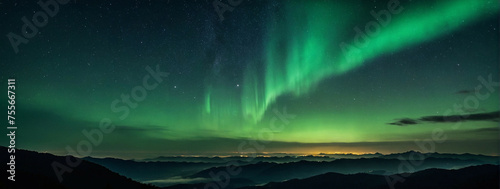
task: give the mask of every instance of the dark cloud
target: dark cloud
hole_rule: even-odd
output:
[[[500,111],[497,111],[493,112],[484,113],[468,114],[459,115],[439,116],[427,116],[416,119],[404,118],[399,120],[395,122],[389,123],[388,124],[392,125],[403,126],[412,125],[416,124],[429,122],[432,123],[450,123],[468,121],[490,121],[499,122],[500,118]]]
[[[485,113],[469,114],[460,115],[440,116],[428,116],[420,118],[419,120],[429,122],[439,122],[437,123],[444,122],[451,122],[470,121],[474,121],[493,120],[497,120],[500,116],[500,111],[496,111],[494,112]]]
[[[461,91],[457,91],[456,94],[472,94],[476,91],[474,90],[459,90]]]
[[[389,123],[389,124],[393,125],[404,126],[409,125],[418,124],[418,121],[413,119],[407,118],[402,118],[404,119],[400,119],[395,122]]]
[[[495,128],[482,128],[473,130],[472,132],[481,133],[496,133],[500,131],[498,127],[493,127]]]

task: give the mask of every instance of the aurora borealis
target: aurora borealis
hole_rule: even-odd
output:
[[[429,9],[422,7],[410,7],[406,9],[397,1],[388,1],[388,8],[394,9],[394,15],[385,9],[384,16],[371,27],[379,29],[371,29],[369,23],[374,21],[366,22],[366,26],[360,29],[356,25],[353,31],[348,30],[353,26],[345,21],[356,19],[342,16],[346,14],[341,10],[356,10],[355,6],[350,3],[318,3],[313,1],[297,3],[284,8],[286,13],[284,21],[271,28],[272,31],[266,44],[264,87],[251,88],[244,98],[244,104],[250,104],[243,107],[245,114],[250,114],[255,119],[260,120],[262,115],[278,96],[288,93],[299,95],[306,93],[315,85],[327,77],[345,73],[362,65],[372,58],[420,43],[450,32],[480,17],[485,13],[499,10],[498,3],[489,4],[485,1],[450,1],[436,2],[436,7]],[[364,36],[366,42],[351,41],[346,44],[341,37],[345,31],[353,32],[360,31]],[[244,86],[251,87],[258,84],[250,81]],[[258,99],[249,102],[245,99],[252,98]],[[397,16],[401,11],[406,11],[402,16]],[[339,43],[341,48],[346,48],[339,51]],[[332,22],[336,18],[343,18]],[[381,14],[374,11],[375,15]],[[262,90],[263,95],[259,94]]]
[[[19,46],[19,54],[14,52],[7,37],[3,38],[0,48],[2,67],[1,79],[5,85],[8,78],[15,77],[18,83],[18,102],[19,148],[65,154],[65,147],[84,139],[81,130],[97,128],[102,118],[110,118],[117,129],[105,136],[102,144],[94,148],[93,155],[134,158],[161,155],[219,155],[237,153],[241,141],[258,140],[260,132],[268,127],[276,115],[275,110],[287,112],[296,116],[279,132],[274,131],[272,141],[267,141],[261,153],[296,153],[300,154],[396,152],[419,149],[414,141],[428,139],[437,127],[447,134],[447,141],[436,146],[437,152],[498,154],[499,135],[498,120],[499,102],[498,86],[489,89],[482,80],[499,82],[499,23],[500,3],[495,0],[430,0],[426,1],[390,0],[272,1],[245,1],[224,14],[224,22],[220,20],[211,2],[171,1],[111,1],[95,2],[73,1],[61,7],[59,13],[27,43]],[[147,67],[157,67],[170,74],[155,89],[148,91],[146,97],[133,108],[125,119],[119,119],[122,114],[110,109],[112,102],[142,83]],[[1,18],[6,21],[0,28],[4,34],[20,31],[23,16],[30,17],[41,8],[34,2],[12,3],[0,3]],[[473,119],[466,119],[450,122],[430,118],[450,115],[473,115]],[[468,99],[476,96],[475,89],[490,96],[472,105]]]

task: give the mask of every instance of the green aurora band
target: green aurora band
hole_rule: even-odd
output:
[[[245,74],[241,105],[243,115],[248,121],[256,123],[262,119],[267,109],[281,96],[286,94],[303,95],[313,90],[315,86],[328,77],[343,74],[367,63],[372,59],[387,53],[391,53],[429,40],[449,33],[488,15],[497,12],[499,8],[499,2],[488,0],[450,0],[446,1],[436,1],[434,8],[429,9],[428,6],[414,6],[407,9],[403,3],[396,8],[400,13],[391,15],[391,20],[381,26],[379,30],[368,36],[368,41],[360,43],[354,42],[356,32],[353,28],[358,27],[365,33],[365,25],[376,20],[373,16],[362,25],[348,25],[356,18],[356,14],[349,14],[344,11],[356,9],[353,3],[342,4],[330,2],[300,1],[286,6],[284,19],[269,24],[267,40],[265,46],[264,75],[259,75],[260,71],[257,67],[250,67]],[[341,40],[346,36],[350,36],[351,42]]]

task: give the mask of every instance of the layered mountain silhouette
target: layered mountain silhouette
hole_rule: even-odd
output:
[[[207,184],[224,183],[224,188],[378,188],[389,188],[392,179],[394,188],[498,188],[499,170],[498,157],[468,154],[449,154],[409,152],[385,155],[380,154],[358,155],[346,155],[357,158],[337,159],[324,155],[319,157],[307,156],[258,157],[249,162],[240,157],[195,157],[197,161],[188,157],[160,157],[164,160],[178,160],[176,161],[126,160],[112,158],[96,158],[88,157],[81,159],[81,163],[63,175],[63,181],[60,183],[52,166],[52,162],[66,163],[67,156],[57,156],[50,154],[16,149],[16,183],[3,178],[0,183],[0,188],[57,188],[73,189],[96,188],[132,188],[149,189],[161,187],[177,189],[186,188],[206,188]],[[236,174],[231,174],[228,181],[223,177],[212,177],[228,170],[227,162],[233,163],[231,168],[241,170]],[[8,158],[7,148],[0,146],[0,155]],[[8,173],[3,170],[2,176],[7,179]]]
[[[310,155],[306,156],[299,156],[289,155],[275,154],[280,156],[272,156],[268,155],[264,156],[259,156],[252,158],[239,156],[215,157],[196,157],[174,156],[162,156],[155,158],[151,158],[139,160],[136,161],[147,162],[195,162],[218,163],[225,163],[231,161],[248,162],[249,159],[252,159],[252,162],[267,162],[282,163],[295,162],[304,160],[309,161],[331,161],[339,157],[359,158],[363,157],[367,158],[371,156],[367,154],[365,155],[347,155],[349,154],[343,155],[326,155],[314,156]]]
[[[479,165],[455,170],[433,169],[425,170],[410,174],[393,175],[387,176],[367,174],[363,173],[348,175],[333,173],[328,173],[304,179],[294,179],[279,183],[270,183],[263,186],[245,187],[243,189],[283,189],[316,188],[354,189],[384,189],[388,188],[401,189],[473,189],[494,189],[499,188],[500,179],[499,178],[499,167],[496,165]],[[394,178],[400,178],[403,180],[394,180]]]
[[[286,163],[281,164],[277,163],[260,162],[255,164],[251,164],[238,167],[242,169],[240,174],[233,176],[235,178],[249,179],[259,184],[288,180],[296,178],[300,179],[330,172],[345,174],[366,173],[385,175],[394,174],[405,172],[414,172],[431,168],[436,168],[451,169],[484,164],[484,162],[477,160],[465,160],[450,158],[431,158],[421,160],[403,161],[396,159],[373,158],[349,159],[339,159],[328,162],[317,162],[305,161]],[[209,178],[211,173],[216,173],[225,171],[227,167],[218,167],[208,169],[190,176],[195,178],[204,177]]]
[[[16,149],[15,157],[16,157],[16,170],[15,182],[6,179],[9,174],[5,171],[7,168],[4,163],[4,169],[2,172],[2,178],[0,182],[0,188],[12,189],[16,188],[23,189],[33,188],[52,189],[122,189],[153,189],[157,187],[140,183],[132,180],[117,173],[115,173],[100,165],[83,160],[79,165],[74,168],[71,173],[65,173],[63,176],[63,181],[59,182],[57,177],[52,167],[52,163],[55,161],[62,163],[66,162],[66,157],[62,156],[57,156],[45,153],[41,153],[30,151]],[[0,146],[0,157],[9,157],[6,147]]]
[[[415,151],[407,151],[409,152],[400,153],[396,153],[380,156],[380,158],[389,159],[415,160],[423,159],[431,157],[434,158],[450,158],[464,160],[478,160],[485,163],[492,164],[498,164],[499,162],[499,157],[497,156],[489,156],[473,154],[467,153],[463,154],[459,154],[437,153],[423,153]]]
[[[388,154],[386,155],[380,153],[366,154],[332,154],[322,153],[317,156],[307,155],[309,156],[301,156],[289,154],[271,154],[263,155],[252,158],[252,162],[286,163],[292,162],[296,162],[304,160],[309,161],[332,161],[336,159],[351,159],[372,158],[395,159],[418,159],[422,157],[427,158],[431,157],[438,158],[450,158],[466,160],[469,159],[479,160],[488,163],[496,164],[499,160],[497,156],[490,156],[466,153],[464,154],[435,153],[423,153],[416,151],[408,151],[408,152]],[[139,159],[135,161],[142,162],[190,162],[197,163],[224,163],[230,161],[236,161],[247,162],[249,158],[247,157],[236,156],[218,157],[204,157],[196,156],[192,157],[186,156],[160,156],[155,158]]]
[[[194,162],[141,162],[130,160],[125,160],[113,158],[98,158],[86,157],[82,159],[101,165],[102,165],[114,172],[119,173],[127,177],[133,178],[134,180],[143,181],[166,178],[177,176],[187,176],[212,167],[224,165],[226,163],[216,163]]]

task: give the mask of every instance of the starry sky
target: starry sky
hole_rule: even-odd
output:
[[[76,147],[78,142],[86,139],[81,130],[99,129],[101,119],[108,119],[117,127],[110,133],[104,134],[102,143],[93,147],[92,155],[135,158],[162,155],[217,155],[238,153],[241,142],[256,141],[262,146],[258,153],[294,153],[298,154],[396,152],[422,149],[415,141],[431,139],[436,130],[445,133],[446,140],[436,144],[436,152],[499,154],[499,87],[494,83],[499,81],[499,23],[500,3],[495,0],[428,0],[424,1],[396,0],[268,1],[244,1],[234,6],[222,0],[233,11],[225,11],[222,19],[212,1],[83,1],[77,0],[59,6],[59,11],[25,43],[19,44],[17,54],[9,39],[9,32],[22,36],[23,17],[31,18],[42,7],[31,1],[5,1],[0,4],[1,31],[4,35],[0,43],[1,81],[5,87],[8,78],[16,78],[18,148],[66,155],[66,146]],[[128,105],[121,101],[123,95],[130,95],[134,88],[143,85],[143,77],[149,74],[147,67],[169,73],[160,83],[125,113],[116,109]],[[272,122],[283,126],[273,131]],[[282,120],[284,111],[291,119]],[[3,100],[2,107],[8,106]]]

